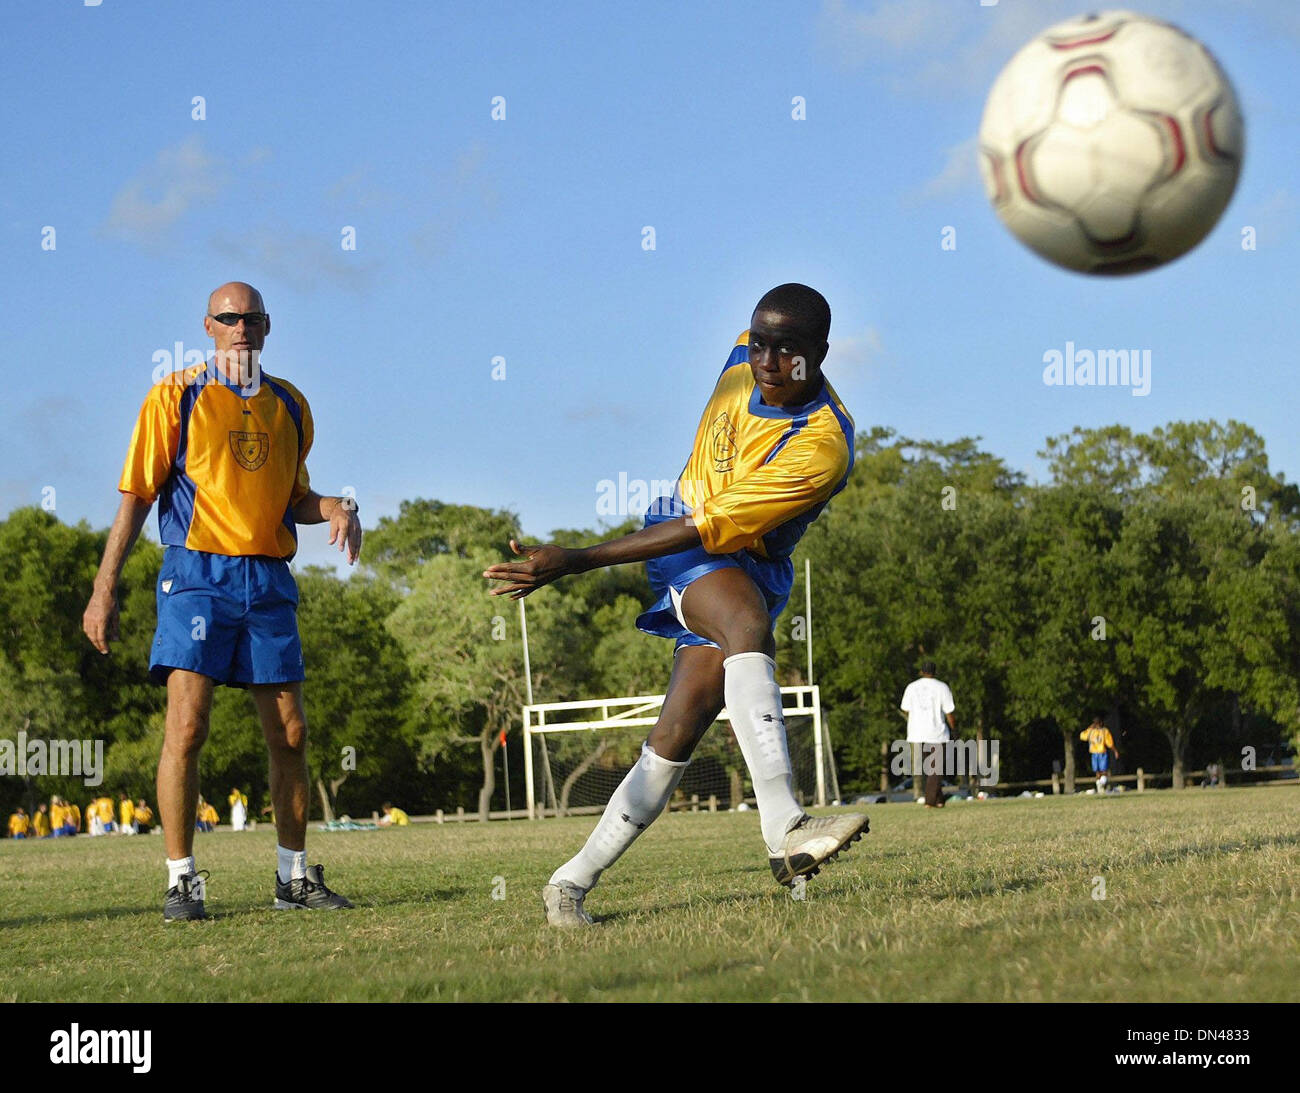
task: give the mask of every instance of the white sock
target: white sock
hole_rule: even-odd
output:
[[[277,844],[277,872],[280,882],[285,883],[291,880],[305,878],[306,874],[306,849],[297,851],[287,849]]]
[[[180,876],[197,872],[195,859],[192,855],[181,859],[165,859],[168,871],[168,888],[176,887]]]
[[[554,885],[563,880],[587,891],[594,887],[602,872],[613,865],[639,835],[661,813],[677,786],[689,762],[675,762],[660,757],[648,743],[643,743],[641,757],[612,795],[604,813],[583,847],[575,857],[557,869],[549,881]]]
[[[762,652],[745,652],[724,659],[724,696],[732,727],[749,770],[757,799],[762,833],[770,855],[779,855],[786,833],[805,812],[794,798],[791,787],[791,768],[788,754],[780,691],[775,678],[775,662]]]

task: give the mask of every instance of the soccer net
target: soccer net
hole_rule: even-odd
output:
[[[638,758],[649,727],[654,724],[665,696],[653,695],[526,705],[523,709],[525,773],[529,817],[599,813]],[[754,804],[753,792],[740,748],[731,730],[725,709],[698,747],[668,808],[716,811]],[[821,805],[840,794],[816,686],[781,687],[795,794],[801,803]]]

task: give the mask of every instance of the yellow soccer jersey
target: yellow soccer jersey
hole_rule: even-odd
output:
[[[70,816],[70,810],[63,805],[52,805],[49,810],[50,820],[53,829],[59,829],[66,823]]]
[[[9,819],[9,832],[11,837],[19,835],[27,836],[30,832],[30,819],[25,815],[20,815],[14,812]]]
[[[766,405],[753,378],[748,357],[749,331],[742,332],[721,374],[697,430],[693,451],[678,483],[678,496],[690,508],[706,552],[723,555],[745,549],[768,559],[787,558],[809,524],[816,518],[828,500],[844,486],[854,458],[854,423],[828,382],[806,406],[783,408]]]
[[[134,802],[127,800],[119,802],[119,820],[121,825],[125,827],[133,823],[135,818],[135,809]]]
[[[311,489],[305,461],[313,441],[313,422],[306,399],[291,384],[263,373],[253,393],[244,395],[210,363],[175,373],[153,387],[142,405],[118,489],[159,505],[159,532],[162,543],[220,555],[289,558],[296,552],[297,535],[291,509]]]
[[[45,837],[51,834],[51,827],[49,817],[47,813],[43,813],[39,811],[31,817],[33,830],[36,837]]]
[[[1080,739],[1088,741],[1090,754],[1100,754],[1114,748],[1113,737],[1107,727],[1094,728],[1090,726],[1081,732]]]

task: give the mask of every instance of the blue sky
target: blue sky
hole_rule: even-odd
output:
[[[595,524],[601,479],[670,479],[680,470],[716,372],[763,291],[789,279],[819,287],[835,311],[826,371],[862,429],[881,423],[918,438],[970,436],[1036,478],[1043,439],[1076,426],[1237,417],[1263,433],[1275,470],[1300,476],[1291,370],[1300,338],[1296,168],[1300,143],[1300,8],[1289,0],[1144,0],[1140,10],[1181,24],[1208,44],[1233,80],[1247,121],[1247,158],[1235,197],[1217,228],[1188,258],[1141,277],[1097,281],[1050,268],[1006,234],[983,196],[973,154],[986,89],[1021,43],[1083,5],[1045,0],[864,0],[820,3],[482,5],[313,2],[209,5],[28,0],[9,4],[1,100],[8,143],[0,185],[8,420],[0,435],[0,515],[54,487],[59,517],[105,527],[117,506],[116,482],[136,412],[163,351],[206,348],[201,322],[207,291],[229,278],[257,284],[274,319],[263,363],[300,386],[313,405],[318,441],[308,466],[321,493],[355,488],[367,525],[414,496],[517,510],[528,533]],[[1151,348],[1152,392],[1043,386],[1043,354],[1072,340],[1079,347]],[[329,559],[321,530],[306,530],[300,561]],[[1258,249],[1241,249],[1242,227],[1256,228]],[[956,228],[957,250],[940,249],[943,227]],[[807,120],[791,119],[793,96],[805,97]],[[493,97],[505,97],[505,121],[491,118]],[[356,251],[341,249],[344,227],[355,228]],[[56,249],[41,249],[44,227],[56,229]],[[204,96],[206,119],[192,119],[194,96]]]

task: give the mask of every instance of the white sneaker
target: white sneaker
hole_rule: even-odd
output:
[[[811,876],[819,872],[821,865],[834,859],[842,851],[869,831],[868,817],[862,814],[851,813],[832,816],[804,816],[787,834],[780,856],[769,856],[769,863],[775,878],[782,885],[791,885],[796,876]]]
[[[547,884],[542,891],[542,899],[548,925],[563,928],[573,928],[593,925],[595,921],[583,907],[583,902],[586,892],[569,882],[562,881],[558,884]]]

